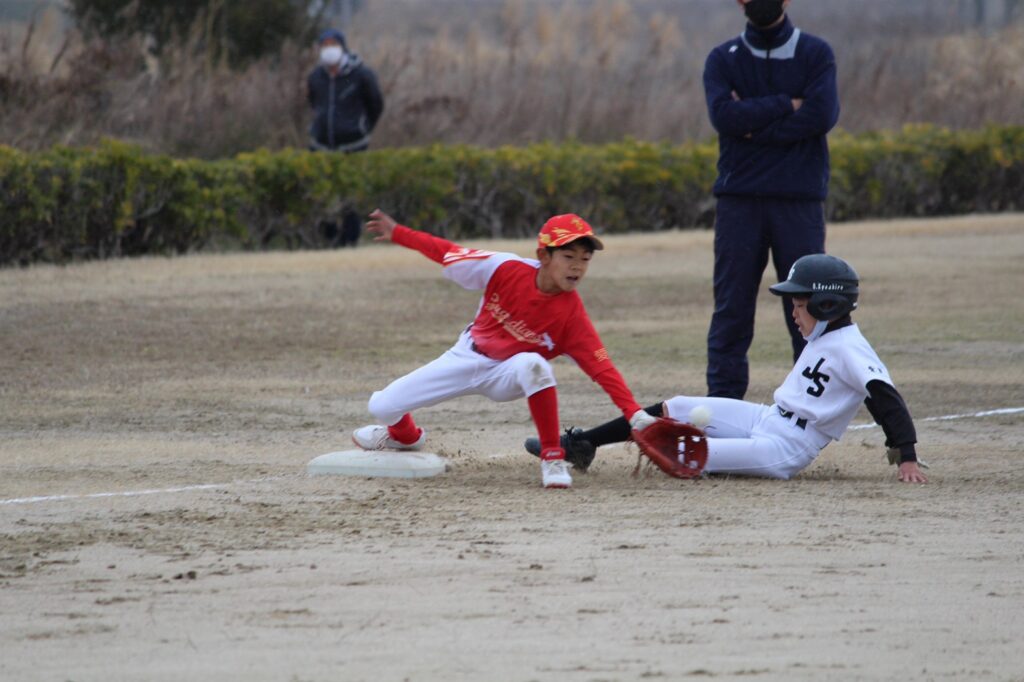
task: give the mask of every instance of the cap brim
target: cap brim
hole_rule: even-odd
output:
[[[581,235],[565,243],[571,243],[580,239],[587,239],[591,241],[593,245],[595,250],[603,250],[604,246],[600,239],[592,234],[588,235]]]
[[[809,294],[813,292],[806,287],[787,280],[768,287],[772,294],[781,296],[784,295]]]
[[[591,234],[592,235],[574,235],[556,243],[550,243],[546,244],[542,241],[538,241],[539,246],[551,248],[562,248],[579,240],[584,239],[590,240],[593,246],[594,250],[603,250],[604,246],[600,239]]]

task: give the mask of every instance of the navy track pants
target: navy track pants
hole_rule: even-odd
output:
[[[824,252],[825,240],[824,204],[820,201],[756,197],[720,196],[717,203],[714,244],[714,293],[715,307],[708,334],[707,349],[707,383],[709,396],[743,399],[750,381],[747,354],[753,340],[756,304],[760,282],[771,252],[777,281],[785,280],[793,263],[801,256]],[[791,336],[794,362],[805,344],[791,317],[792,307],[789,297],[783,299],[784,318]]]

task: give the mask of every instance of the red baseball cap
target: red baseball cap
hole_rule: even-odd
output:
[[[538,243],[540,247],[561,247],[581,238],[590,238],[596,250],[603,250],[603,244],[594,234],[593,230],[589,224],[576,214],[562,214],[550,218],[543,226],[538,237]]]

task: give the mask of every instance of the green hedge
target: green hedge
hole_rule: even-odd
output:
[[[949,215],[977,212],[997,212],[1024,209],[1024,127],[992,127],[977,131],[951,131],[930,126],[906,126],[902,131],[853,135],[840,133],[830,136],[832,155],[832,179],[827,207],[829,220],[838,221],[872,218]]]
[[[325,246],[318,224],[350,207],[364,213],[379,205],[403,221],[454,238],[531,236],[551,214],[573,211],[585,216],[605,233],[707,226],[713,222],[714,201],[709,192],[715,178],[716,144],[671,145],[626,141],[611,145],[548,144],[490,149],[461,146],[381,150],[349,155],[286,151],[260,151],[214,162],[150,155],[131,145],[112,141],[90,149],[56,148],[32,155],[0,146],[0,264],[158,253],[179,253],[213,247],[247,249]],[[832,177],[828,214],[830,220],[953,214],[1021,209],[1024,198],[1024,127],[1008,127],[956,132],[930,127],[909,127],[897,132],[831,135]]]

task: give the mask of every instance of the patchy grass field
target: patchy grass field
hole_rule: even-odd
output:
[[[336,252],[212,255],[0,270],[0,678],[15,680],[217,679],[300,680],[620,680],[650,678],[1020,680],[1019,647],[1024,634],[1024,414],[928,421],[932,417],[1024,406],[1024,215],[839,225],[829,229],[829,250],[852,261],[864,280],[858,321],[883,358],[916,416],[922,456],[932,464],[929,486],[902,486],[884,463],[880,429],[854,430],[791,483],[716,478],[684,483],[649,472],[631,477],[636,453],[607,447],[571,491],[543,491],[536,462],[520,448],[532,431],[525,402],[498,404],[465,399],[419,412],[431,447],[453,463],[446,475],[418,481],[306,477],[304,466],[315,455],[349,447],[350,430],[369,421],[365,404],[371,391],[443,352],[474,313],[478,297],[442,279],[436,265],[399,247],[376,245]],[[581,290],[598,328],[641,403],[704,390],[704,338],[710,313],[711,234],[698,232],[608,238]],[[789,367],[779,302],[763,290],[749,399],[767,402]],[[574,365],[558,362],[563,422],[587,426],[617,415],[614,406]],[[528,241],[486,246],[530,254]]]

